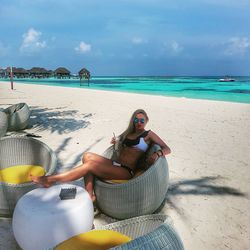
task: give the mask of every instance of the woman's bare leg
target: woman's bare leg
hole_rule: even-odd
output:
[[[58,182],[67,182],[75,180],[85,176],[89,173],[103,179],[131,179],[130,173],[126,169],[112,165],[112,161],[111,160],[96,154],[88,153],[90,155],[83,157],[83,164],[64,173],[56,175],[44,176],[40,177],[30,176],[33,182],[43,185],[45,187],[50,187],[53,183]]]
[[[83,164],[66,172],[59,174],[55,175],[45,176],[38,177],[30,175],[31,178],[33,182],[43,185],[44,187],[48,187],[52,185],[53,183],[58,182],[68,182],[76,180],[86,175],[88,171],[88,169],[83,166],[87,164]]]
[[[53,183],[58,182],[64,182],[73,181],[82,177],[88,173],[86,171],[82,172],[83,169],[83,165],[94,159],[103,159],[104,157],[98,155],[93,153],[87,152],[85,153],[84,154],[82,160],[82,164],[77,167],[74,168],[67,172],[55,175],[45,176],[40,177],[30,176],[33,182],[40,184],[45,187],[48,187],[52,185]]]
[[[86,190],[89,194],[93,202],[96,200],[96,197],[94,193],[94,178],[93,174],[89,173],[84,177],[85,188]]]
[[[106,159],[108,159],[104,157],[95,153],[89,152],[85,152],[83,155],[82,159],[82,163],[85,163],[89,161],[94,161],[98,162],[103,163],[103,160]]]
[[[96,200],[96,197],[94,193],[94,178],[93,174],[89,173],[84,177],[85,190],[86,189],[90,196],[93,202]],[[86,163],[88,161],[93,160],[93,155],[96,155],[90,152],[85,152],[83,155],[82,159],[82,163]]]

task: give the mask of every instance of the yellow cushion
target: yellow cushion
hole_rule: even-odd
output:
[[[110,230],[93,230],[88,232],[80,234],[69,239],[63,242],[56,247],[55,250],[105,250],[111,247],[117,246],[128,242],[132,239],[129,237],[118,232]]]
[[[114,180],[106,180],[104,181],[112,184],[119,184],[126,183],[130,180],[118,180],[112,179]]]
[[[104,181],[112,184],[119,184],[126,183],[130,180],[117,180],[113,179],[111,180],[106,180]],[[132,179],[137,177],[144,173],[146,171],[140,170],[136,171],[136,172],[133,178]]]
[[[17,166],[13,166],[0,170],[0,182],[5,182],[11,184],[20,184],[24,183],[32,181],[31,180],[29,176],[30,174],[34,176],[41,176],[45,175],[45,170],[44,168],[40,166],[30,165],[15,165]]]

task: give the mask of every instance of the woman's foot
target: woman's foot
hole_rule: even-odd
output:
[[[97,201],[96,200],[96,198],[95,194],[89,194],[92,201],[93,202]]]
[[[48,177],[46,176],[37,176],[39,177],[35,176],[29,175],[31,180],[35,183],[39,184],[46,188],[50,187],[53,183],[48,181]]]
[[[96,195],[94,194],[93,193],[91,197],[93,203],[94,202],[96,201]]]
[[[94,193],[93,194],[93,190],[87,190],[86,188],[86,190],[88,193],[93,203],[94,202],[96,201],[96,197]]]

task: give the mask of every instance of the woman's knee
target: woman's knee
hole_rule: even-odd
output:
[[[83,154],[82,161],[84,163],[85,163],[91,160],[92,159],[92,155],[94,155],[90,152],[86,152]]]
[[[99,163],[91,159],[85,164],[85,165],[89,173],[92,173],[90,174],[96,175],[97,172],[98,174],[99,164]]]

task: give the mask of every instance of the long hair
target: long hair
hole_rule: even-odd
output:
[[[135,117],[139,114],[143,114],[145,116],[146,120],[147,123],[149,120],[147,113],[142,109],[137,109],[132,115],[130,119],[129,124],[126,130],[118,136],[118,141],[112,146],[113,148],[113,158],[116,159],[118,158],[122,148],[123,148],[123,142],[125,138],[126,138],[128,134],[133,133],[135,130],[134,121]],[[142,157],[142,161],[145,161],[144,157],[143,159]]]
[[[147,123],[149,119],[147,113],[142,109],[137,109],[132,115],[130,119],[129,124],[127,128],[119,137],[119,141],[122,143],[125,138],[126,138],[128,134],[133,133],[135,130],[134,121],[135,117],[139,114],[143,114],[145,116],[146,120]]]

